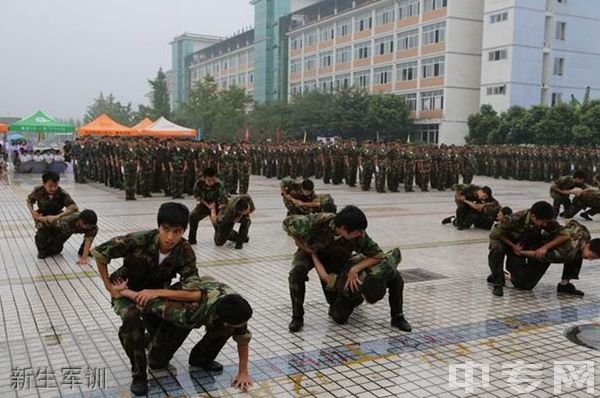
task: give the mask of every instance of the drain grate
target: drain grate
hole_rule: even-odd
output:
[[[447,276],[433,272],[420,268],[415,268],[411,269],[407,269],[399,270],[405,283],[413,283],[444,279],[448,278]]]

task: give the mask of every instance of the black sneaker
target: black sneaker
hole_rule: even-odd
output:
[[[569,283],[565,285],[563,285],[559,283],[557,286],[557,293],[561,293],[573,295],[583,297],[585,293],[581,291],[576,289],[574,285],[571,283]]]
[[[44,259],[49,256],[46,255],[41,253],[38,253],[37,256],[38,259]]]
[[[503,295],[503,287],[501,286],[495,286],[493,289],[493,295],[497,296],[498,297],[502,297]]]
[[[454,218],[454,216],[450,216],[442,220],[442,224],[444,225],[452,223],[452,222]]]
[[[293,317],[292,321],[290,323],[288,328],[290,332],[295,333],[300,331],[303,327],[303,317]]]
[[[586,212],[580,214],[581,217],[588,221],[593,221],[592,217]]]
[[[211,361],[211,362],[204,364],[199,365],[199,367],[200,367],[206,371],[211,372],[222,372],[223,370],[223,365],[216,361]]]
[[[493,283],[493,275],[489,274],[491,275],[488,275],[487,279],[487,283]]]
[[[399,329],[402,331],[408,332],[412,331],[412,327],[411,326],[406,320],[403,316],[399,316],[394,318],[391,320],[391,326]]]
[[[147,395],[148,391],[148,383],[146,378],[136,377],[134,377],[132,382],[130,386],[130,390],[134,395],[138,396],[142,396]]]
[[[239,249],[238,250],[243,248],[243,243],[241,242],[237,242],[235,245],[235,249]]]

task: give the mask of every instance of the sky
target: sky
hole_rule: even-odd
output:
[[[131,102],[136,110],[138,104],[147,102],[145,95],[150,91],[147,79],[155,77],[159,67],[166,71],[171,68],[171,49],[169,42],[176,36],[185,32],[224,36],[231,35],[241,28],[253,25],[253,9],[248,0],[0,0],[0,116],[23,117],[41,109],[58,118],[83,118],[86,109],[101,92],[114,94],[123,103]]]

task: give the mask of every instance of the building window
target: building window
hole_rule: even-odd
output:
[[[295,59],[290,61],[290,73],[297,73],[302,71],[302,60],[300,59]]]
[[[347,20],[339,23],[338,22],[337,29],[337,37],[341,37],[346,36],[352,33],[352,22],[351,20]]]
[[[250,83],[253,83],[253,74],[252,72],[247,76],[249,76],[248,79]]]
[[[410,93],[412,94],[407,94],[400,97],[404,98],[404,99],[409,111],[414,112],[417,110],[417,94],[415,93]]]
[[[365,15],[357,17],[356,19],[355,26],[355,32],[360,32],[364,31],[369,30],[372,28],[372,18],[371,14],[365,14]]]
[[[316,56],[313,56],[305,58],[304,66],[304,70],[307,71],[311,71],[316,69],[317,59],[316,61]]]
[[[334,87],[334,83],[332,78],[329,78],[325,79],[320,79],[319,82],[320,89],[324,92],[329,92],[333,91]]]
[[[494,24],[500,22],[507,21],[508,19],[508,12],[501,12],[503,13],[499,13],[490,15],[490,24]]]
[[[418,47],[418,41],[419,33],[418,28],[410,31],[398,34],[398,43],[397,45],[398,51],[404,51],[416,48]]]
[[[445,59],[444,55],[439,57],[435,57],[422,60],[422,78],[430,78],[435,77],[444,76],[445,72]]]
[[[234,56],[229,59],[229,67],[232,68],[236,68],[237,66],[237,58],[238,57]]]
[[[346,74],[342,75],[336,76],[335,81],[335,85],[336,89],[345,89],[350,87],[350,74]]]
[[[436,43],[445,42],[446,22],[443,22],[423,27],[423,41],[422,45],[427,45]]]
[[[419,15],[420,1],[418,0],[403,0],[400,2],[399,13],[399,18],[400,20],[408,18],[412,18]]]
[[[333,64],[333,53],[331,52],[328,52],[320,54],[319,59],[319,66],[320,68],[324,68],[331,67]]]
[[[368,42],[364,42],[356,45],[355,48],[355,59],[365,59],[370,58],[371,54],[371,43],[369,40]]]
[[[249,51],[251,52],[248,52],[248,65],[251,65],[253,62],[253,51]]]
[[[290,91],[292,95],[301,95],[302,93],[302,88],[300,84],[294,84],[290,85]]]
[[[552,93],[551,103],[553,107],[554,106],[560,104],[562,101],[562,93]]]
[[[395,21],[395,9],[392,7],[391,7],[379,10],[376,11],[376,25],[383,25],[387,24],[392,23]]]
[[[436,90],[438,91],[421,92],[421,110],[423,111],[436,110],[440,110],[444,108],[444,99],[443,90]]]
[[[224,60],[222,64],[222,67],[223,71],[229,70],[228,69],[228,61],[226,60]]]
[[[557,76],[563,76],[564,72],[564,63],[565,59],[563,58],[555,58],[554,61],[554,75]]]
[[[394,38],[393,36],[390,36],[382,38],[376,40],[375,43],[375,55],[379,56],[393,53],[394,49]]]
[[[351,47],[346,47],[336,50],[336,64],[346,64],[351,62]]]
[[[317,83],[316,80],[311,80],[313,81],[308,81],[306,83],[305,81],[303,93],[304,92],[316,91],[317,87]]]
[[[418,129],[416,133],[413,137],[415,142],[427,143],[432,144],[437,144],[439,141],[439,124],[425,124],[416,126]]]
[[[374,73],[374,84],[380,85],[392,83],[393,79],[392,78],[392,67],[390,66],[391,67],[380,68],[375,70]]]
[[[317,32],[316,30],[312,30],[312,31],[306,33],[305,35],[304,42],[307,48],[308,47],[315,46],[317,43]]]
[[[566,4],[567,2],[567,0],[558,0],[556,1],[560,4]]]
[[[490,51],[488,54],[488,60],[491,61],[496,61],[503,60],[508,58],[507,49],[504,49],[500,50]]]
[[[245,86],[246,84],[246,76],[245,74],[242,74],[238,75],[238,81],[240,86]]]
[[[370,74],[371,74],[370,70],[368,71],[358,72],[354,73],[354,86],[361,88],[366,88],[370,86]]]
[[[500,85],[496,86],[493,86],[487,87],[486,91],[488,96],[503,95],[507,94],[506,93],[506,86],[504,85]]]
[[[447,0],[424,0],[424,12],[427,12],[435,10],[441,8],[447,7]]]
[[[323,42],[327,42],[333,40],[335,31],[333,25],[332,25],[325,27],[321,28],[320,33],[320,41]]]
[[[397,65],[397,73],[398,71],[397,80],[400,81],[409,81],[416,80],[418,75],[418,63],[415,61],[409,62]]]
[[[564,22],[557,22],[556,27],[556,39],[559,40],[564,41],[566,36],[566,23]]]
[[[302,48],[302,37],[301,35],[297,35],[297,36],[292,37],[291,42],[291,49],[294,50],[298,50]]]

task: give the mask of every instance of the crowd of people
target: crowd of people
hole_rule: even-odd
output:
[[[325,183],[356,185],[367,191],[374,177],[377,192],[396,191],[401,182],[409,192],[414,180],[421,189],[453,190],[456,212],[441,222],[461,230],[473,227],[490,231],[488,262],[493,295],[501,297],[509,280],[516,289],[532,290],[553,262],[563,264],[564,270],[556,292],[581,297],[585,294],[572,284],[579,276],[583,260],[600,259],[600,239],[593,239],[586,225],[572,219],[562,225],[557,217],[573,218],[578,213],[587,220],[600,211],[600,192],[589,178],[596,166],[594,156],[582,156],[592,163],[582,163],[581,152],[572,149],[573,158],[558,151],[556,161],[545,164],[544,150],[537,148],[508,148],[480,147],[415,147],[398,143],[363,143],[359,148],[354,140],[340,141],[332,146],[298,143],[257,145],[144,139],[107,138],[78,140],[66,151],[73,159],[76,182],[96,181],[125,190],[127,200],[160,192],[176,198],[191,194],[197,202],[192,212],[180,202],[164,202],[158,210],[156,229],[132,232],[92,247],[99,226],[95,211],[81,210],[71,196],[59,186],[60,175],[46,171],[39,186],[28,196],[27,205],[36,225],[35,242],[40,259],[59,254],[72,234],[83,234],[78,263],[85,264],[93,257],[116,314],[123,320],[118,336],[132,366],[131,391],[138,396],[148,393],[147,369],[164,369],[193,329],[206,327],[206,333],[190,352],[189,364],[216,373],[224,368],[215,359],[230,337],[238,344],[239,368],[232,384],[245,390],[251,383],[248,366],[252,305],[225,283],[199,274],[194,250],[200,221],[208,219],[214,229],[213,242],[220,247],[230,240],[238,251],[250,242],[251,217],[256,207],[247,191],[250,173],[281,179],[279,189],[287,214],[281,225],[296,245],[288,278],[291,307],[290,333],[299,333],[304,327],[306,283],[313,267],[320,280],[331,320],[339,324],[348,323],[355,308],[363,303],[374,304],[388,295],[391,327],[407,333],[413,329],[403,311],[404,280],[397,268],[403,257],[398,247],[386,252],[367,234],[368,218],[360,208],[350,205],[339,211],[330,192],[316,192],[312,178],[323,178]],[[519,212],[499,203],[490,187],[471,184],[474,173],[495,177],[535,180],[555,179],[550,188],[551,203],[542,200]],[[109,275],[108,263],[122,257],[123,265]]]

